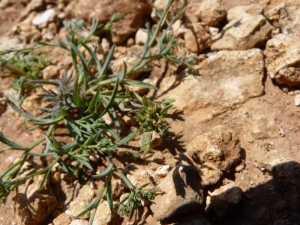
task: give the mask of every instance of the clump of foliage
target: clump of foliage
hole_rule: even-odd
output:
[[[91,224],[104,193],[113,212],[112,184],[111,183],[113,174],[117,173],[129,189],[131,193],[121,201],[118,212],[122,215],[128,214],[131,218],[143,201],[152,202],[155,196],[155,191],[151,189],[146,189],[147,184],[135,188],[123,173],[121,169],[116,166],[113,159],[119,146],[128,147],[128,152],[136,156],[137,152],[130,149],[129,142],[138,136],[142,136],[143,143],[141,147],[141,152],[148,152],[150,148],[151,134],[156,131],[162,138],[169,138],[173,135],[168,129],[168,124],[165,119],[167,112],[172,106],[170,101],[159,103],[138,95],[132,91],[132,85],[144,88],[156,89],[156,87],[140,81],[127,79],[129,74],[149,70],[148,65],[154,60],[165,58],[174,62],[181,61],[173,52],[173,48],[176,44],[176,39],[170,35],[169,29],[183,11],[187,3],[185,0],[182,9],[172,22],[166,20],[167,12],[174,0],[170,0],[164,12],[158,12],[160,19],[155,29],[151,29],[147,24],[148,37],[140,59],[129,69],[124,62],[124,72],[120,74],[109,74],[109,66],[112,59],[115,47],[112,47],[104,60],[98,60],[97,55],[98,50],[97,45],[91,41],[93,36],[109,30],[113,24],[119,20],[119,15],[115,14],[106,25],[100,25],[97,20],[93,20],[90,30],[86,30],[83,21],[74,20],[64,23],[70,34],[64,39],[51,43],[39,43],[35,47],[28,49],[2,51],[0,55],[15,54],[9,59],[1,59],[0,65],[8,73],[18,74],[18,79],[23,79],[20,88],[37,86],[52,85],[52,89],[44,90],[45,94],[40,97],[42,101],[48,102],[48,107],[39,107],[43,113],[39,115],[33,115],[22,108],[19,101],[7,100],[9,105],[24,118],[25,123],[30,124],[29,129],[42,128],[47,130],[43,136],[28,146],[22,146],[9,140],[1,133],[0,141],[8,146],[2,150],[18,150],[23,151],[22,157],[3,173],[0,176],[0,201],[5,202],[8,195],[16,188],[27,180],[39,175],[44,176],[40,189],[44,186],[53,167],[57,164],[67,173],[73,173],[82,183],[89,179],[104,179],[105,183],[96,197],[79,216],[91,213],[90,220]],[[69,52],[72,58],[73,73],[69,76],[66,72],[60,79],[48,80],[43,80],[40,75],[43,68],[48,63],[47,58],[38,58],[30,56],[31,52],[45,46],[49,46],[62,48]],[[117,115],[118,111],[124,113],[135,109],[138,104],[137,117],[141,127],[124,137],[120,133],[120,125]],[[23,165],[31,156],[44,158],[53,157],[51,164],[28,175],[22,177],[18,176]],[[106,169],[101,174],[93,174],[94,170],[89,157],[96,154],[106,159],[109,163]],[[69,143],[62,143],[57,140],[57,129],[62,126],[68,129],[67,135],[73,137]],[[158,51],[156,55],[151,55],[150,50],[156,42],[158,46]],[[107,113],[113,122],[109,124],[102,118]],[[43,146],[43,153],[38,153],[33,151],[38,146]],[[90,56],[85,56],[80,49],[84,49]],[[96,68],[96,73],[91,74],[91,70]],[[163,29],[164,24],[167,24],[167,28]]]

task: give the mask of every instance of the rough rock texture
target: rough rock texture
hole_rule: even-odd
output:
[[[201,0],[203,1],[195,0],[191,0],[188,5],[185,12],[186,18],[192,23],[198,22],[200,21],[207,25],[211,26],[215,26],[226,17],[226,12],[222,4],[221,0]]]
[[[261,7],[255,7],[254,5],[251,7],[244,7],[245,12],[240,13],[239,9],[231,9],[231,13],[229,10],[227,18],[229,22],[222,30],[219,35],[214,38],[211,48],[213,51],[222,50],[243,50],[250,49],[258,45],[258,44],[266,42],[273,28],[263,15],[256,15],[261,11]]]
[[[186,147],[188,154],[192,157],[194,161],[201,164],[209,162],[216,166],[219,170],[226,172],[230,172],[241,160],[241,151],[240,142],[236,132],[224,126],[220,125],[213,128],[209,132],[195,137]]]
[[[218,183],[221,180],[222,176],[223,175],[221,170],[213,164],[208,162],[204,162],[199,168],[199,174],[201,178],[202,182],[203,185],[205,186],[214,185]]]
[[[148,188],[152,188],[153,186],[150,175],[146,169],[142,166],[133,164],[129,164],[126,169],[127,175],[126,175],[127,177],[135,187],[139,187],[146,183],[150,183],[148,187]]]
[[[278,34],[270,40],[267,43],[264,53],[266,57],[266,65],[267,71],[271,78],[276,80],[277,84],[286,84],[292,86],[298,86],[300,83],[300,45],[299,36],[295,34],[287,34],[289,35],[282,34]]]
[[[93,225],[102,225],[109,224],[109,223],[111,220],[111,213],[109,205],[107,201],[102,201],[104,202],[101,202],[97,208],[97,209],[94,220],[92,224]]]
[[[151,13],[152,9],[149,3],[145,0],[108,0],[104,1],[92,0],[87,1],[85,0],[80,0],[73,7],[71,3],[70,5],[69,12],[70,16],[75,16],[75,18],[81,18],[90,22],[91,22],[93,17],[99,19],[100,23],[106,23],[111,17],[114,13],[119,12],[121,15],[121,20],[113,25],[111,32],[112,36],[112,40],[115,44],[119,44],[123,42],[128,36],[138,30],[142,26],[145,24],[143,18]]]
[[[124,71],[124,63],[126,63],[127,69],[130,69],[139,59],[138,57],[134,56],[125,56],[121,58],[116,60],[111,66],[111,71],[112,69],[113,74],[122,74]],[[137,72],[135,73],[133,73],[129,74],[127,78],[130,79],[134,79],[138,77],[139,75],[139,73]]]
[[[280,15],[279,22],[282,32],[282,33],[287,34],[293,33],[299,36],[300,34],[300,1],[292,0],[286,0],[284,5],[282,9],[280,11]]]
[[[43,181],[44,175],[36,176],[31,180],[29,180],[24,184],[20,185],[17,190],[15,200],[16,204],[15,205],[15,210],[17,218],[20,224],[29,225],[35,225],[40,224],[46,220],[48,216],[49,216],[56,206],[57,202],[56,198],[53,193],[49,182],[47,181],[44,187],[40,190],[40,186]],[[30,164],[23,167],[26,171],[22,176],[28,175],[32,172]]]
[[[184,110],[195,123],[210,119],[229,108],[234,108],[234,106],[243,103],[252,98],[262,95],[264,91],[262,81],[264,74],[264,62],[262,52],[258,49],[253,49],[246,51],[221,51],[214,55],[204,60],[198,67],[198,73],[194,73],[193,76],[187,76],[174,90],[170,90],[163,98],[173,98],[176,100],[174,104],[178,110]]]
[[[193,23],[190,29],[186,31],[184,35],[185,43],[185,47],[192,52],[197,53],[199,53],[210,46],[212,40],[210,34],[209,30],[208,30],[200,23]]]
[[[56,65],[51,65],[47,66],[45,69],[44,67],[43,74],[43,79],[53,79],[55,78],[59,75],[59,71],[60,67]]]
[[[236,185],[233,181],[227,181],[229,182],[225,185],[213,191],[208,191],[208,195],[206,199],[206,209],[205,207],[206,212],[213,212],[216,216],[220,218],[225,217],[228,213],[229,212],[233,212],[233,208],[236,208],[242,199],[242,189]]]
[[[68,215],[64,213],[61,213],[60,215],[53,220],[53,225],[63,225],[70,224],[71,220],[71,217]]]
[[[280,171],[276,171],[276,167],[277,169],[279,165],[282,164],[289,162],[291,160],[289,160],[281,155],[280,154],[277,150],[273,150],[269,152],[262,158],[260,163],[259,164],[259,165],[262,170],[266,169],[268,172],[273,173],[279,172],[280,174]]]
[[[180,164],[172,170],[169,173],[159,184],[157,187],[157,191],[163,193],[156,196],[154,200],[155,204],[151,204],[151,209],[154,214],[154,218],[159,221],[167,219],[176,216],[180,215],[196,210],[196,211],[203,206],[203,190],[198,172],[192,166]]]
[[[72,201],[68,207],[68,209],[65,213],[71,216],[75,217],[85,209],[88,204],[92,201],[95,195],[94,191],[91,189],[89,185],[84,185],[79,191],[79,193],[77,197]],[[86,216],[80,217],[83,219],[89,218],[89,215],[84,215]]]
[[[255,16],[263,14],[263,7],[259,5],[255,4],[250,4],[252,5],[240,6],[239,6],[232,8],[227,11],[227,20],[230,21],[234,19],[241,19],[243,16],[243,14],[249,14]]]
[[[174,1],[170,8],[168,13],[167,14],[167,19],[171,21],[178,12],[182,6],[183,0],[178,0]],[[154,2],[154,6],[161,12],[165,9],[168,2],[168,0],[155,0]],[[152,10],[151,17],[154,21],[158,21],[159,19],[159,18],[156,13],[154,7]]]

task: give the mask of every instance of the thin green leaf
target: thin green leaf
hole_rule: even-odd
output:
[[[1,134],[3,133],[0,133],[0,141],[3,143],[16,150],[23,150],[25,151],[30,150],[28,148],[21,146],[6,138]]]
[[[131,85],[142,88],[153,89],[158,90],[158,88],[152,85],[141,81],[135,80],[124,79],[123,82],[129,85]]]

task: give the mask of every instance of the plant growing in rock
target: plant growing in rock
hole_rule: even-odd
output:
[[[156,89],[152,85],[136,80],[131,80],[127,78],[131,73],[150,70],[146,67],[153,61],[163,57],[174,62],[180,61],[173,52],[173,48],[176,44],[176,39],[170,35],[169,29],[183,11],[187,3],[185,0],[182,9],[174,20],[170,22],[166,20],[167,12],[174,0],[170,0],[164,12],[158,12],[160,19],[155,29],[151,29],[147,24],[148,37],[140,59],[129,69],[124,62],[124,71],[120,74],[109,74],[109,68],[113,55],[115,47],[112,47],[104,60],[97,60],[97,44],[92,42],[92,36],[109,30],[113,23],[117,22],[120,16],[116,13],[106,25],[99,25],[97,20],[93,20],[90,30],[86,30],[83,21],[74,20],[64,23],[69,32],[66,39],[51,43],[39,43],[35,47],[19,50],[0,51],[0,55],[14,54],[10,59],[1,59],[1,65],[7,73],[16,73],[23,84],[17,88],[41,87],[44,91],[44,95],[40,96],[40,100],[48,103],[46,107],[38,107],[43,112],[39,115],[34,115],[24,110],[19,101],[7,100],[7,102],[18,114],[24,118],[24,122],[29,125],[28,129],[42,128],[47,130],[43,136],[28,146],[22,146],[9,140],[1,132],[0,141],[8,146],[2,150],[18,150],[23,151],[22,157],[0,175],[0,201],[5,202],[9,194],[20,185],[35,176],[43,175],[43,180],[40,189],[44,186],[54,166],[58,164],[67,173],[75,174],[80,182],[85,182],[89,179],[104,179],[105,183],[96,197],[78,217],[91,212],[90,225],[95,215],[98,205],[105,194],[112,212],[113,211],[112,176],[116,172],[130,190],[130,194],[120,202],[119,214],[128,214],[131,218],[142,201],[152,202],[156,191],[146,189],[147,184],[135,188],[114,162],[114,157],[119,146],[128,147],[128,143],[139,135],[142,135],[142,152],[148,152],[150,148],[151,134],[156,131],[162,138],[170,138],[173,134],[168,131],[168,124],[165,119],[167,112],[173,106],[168,102],[159,103],[138,95],[132,91],[132,86]],[[40,79],[41,70],[47,62],[46,58],[37,59],[38,66],[33,68],[32,63],[37,60],[30,54],[36,49],[46,46],[62,48],[69,52],[72,58],[72,67],[73,71],[70,76],[65,72],[60,79],[48,80]],[[120,134],[121,127],[118,117],[118,113],[124,114],[133,109],[138,104],[137,117],[141,128],[136,130],[124,137]],[[28,175],[20,177],[20,170],[29,157],[53,158],[48,165]],[[105,170],[99,174],[93,174],[95,168],[88,157],[95,154],[106,159],[109,163]],[[69,143],[61,143],[57,138],[58,127],[65,127],[68,131],[67,135],[71,137]],[[158,46],[158,51],[156,55],[151,55],[150,50],[156,42]],[[112,119],[112,124],[107,123],[102,117],[107,114]],[[43,147],[43,152],[33,152],[38,145]],[[44,85],[51,85],[52,89],[43,89]],[[128,148],[128,152],[136,156],[138,154]],[[18,98],[25,98],[20,90]],[[164,23],[167,23],[167,28],[163,30]],[[87,52],[88,56],[82,53],[82,49]],[[96,69],[96,73],[91,73]]]

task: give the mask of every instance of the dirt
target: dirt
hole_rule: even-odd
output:
[[[214,215],[208,215],[212,220],[214,224],[254,224],[250,221],[263,221],[255,224],[300,224],[300,216],[294,216],[293,220],[289,220],[299,207],[291,208],[286,200],[281,200],[282,196],[293,198],[280,189],[276,189],[277,181],[274,177],[267,173],[263,173],[258,165],[265,154],[274,149],[278,150],[283,156],[300,164],[300,140],[299,136],[300,130],[300,109],[294,105],[294,94],[284,92],[285,87],[279,86],[272,82],[271,78],[265,74],[263,81],[265,92],[262,96],[250,99],[246,102],[215,116],[211,119],[200,123],[196,123],[191,113],[183,111],[171,111],[169,120],[170,124],[170,130],[176,134],[176,139],[166,142],[158,148],[164,153],[167,160],[172,164],[179,160],[185,150],[185,146],[198,134],[204,133],[211,128],[217,125],[224,125],[238,132],[243,150],[243,157],[245,161],[245,169],[231,175],[230,179],[234,180],[242,189],[247,200],[241,204],[240,209],[237,213],[223,221],[214,220]],[[8,138],[22,145],[26,145],[42,135],[42,131],[25,131],[24,125],[20,125],[21,119],[10,107],[0,116],[0,129]],[[18,3],[14,4],[0,10],[0,39],[8,35],[12,27],[17,24],[22,13],[25,9],[25,5]],[[12,194],[6,204],[0,207],[0,225],[17,224],[13,211],[14,203]],[[250,3],[260,3],[267,10],[283,1],[276,0],[272,1],[252,1],[244,0],[234,1],[224,0],[225,9],[240,5],[246,5]],[[0,172],[2,172],[12,164],[14,160],[23,154],[19,151],[6,151],[0,154]],[[11,78],[2,78],[0,73],[0,90],[4,93],[10,92]]]

